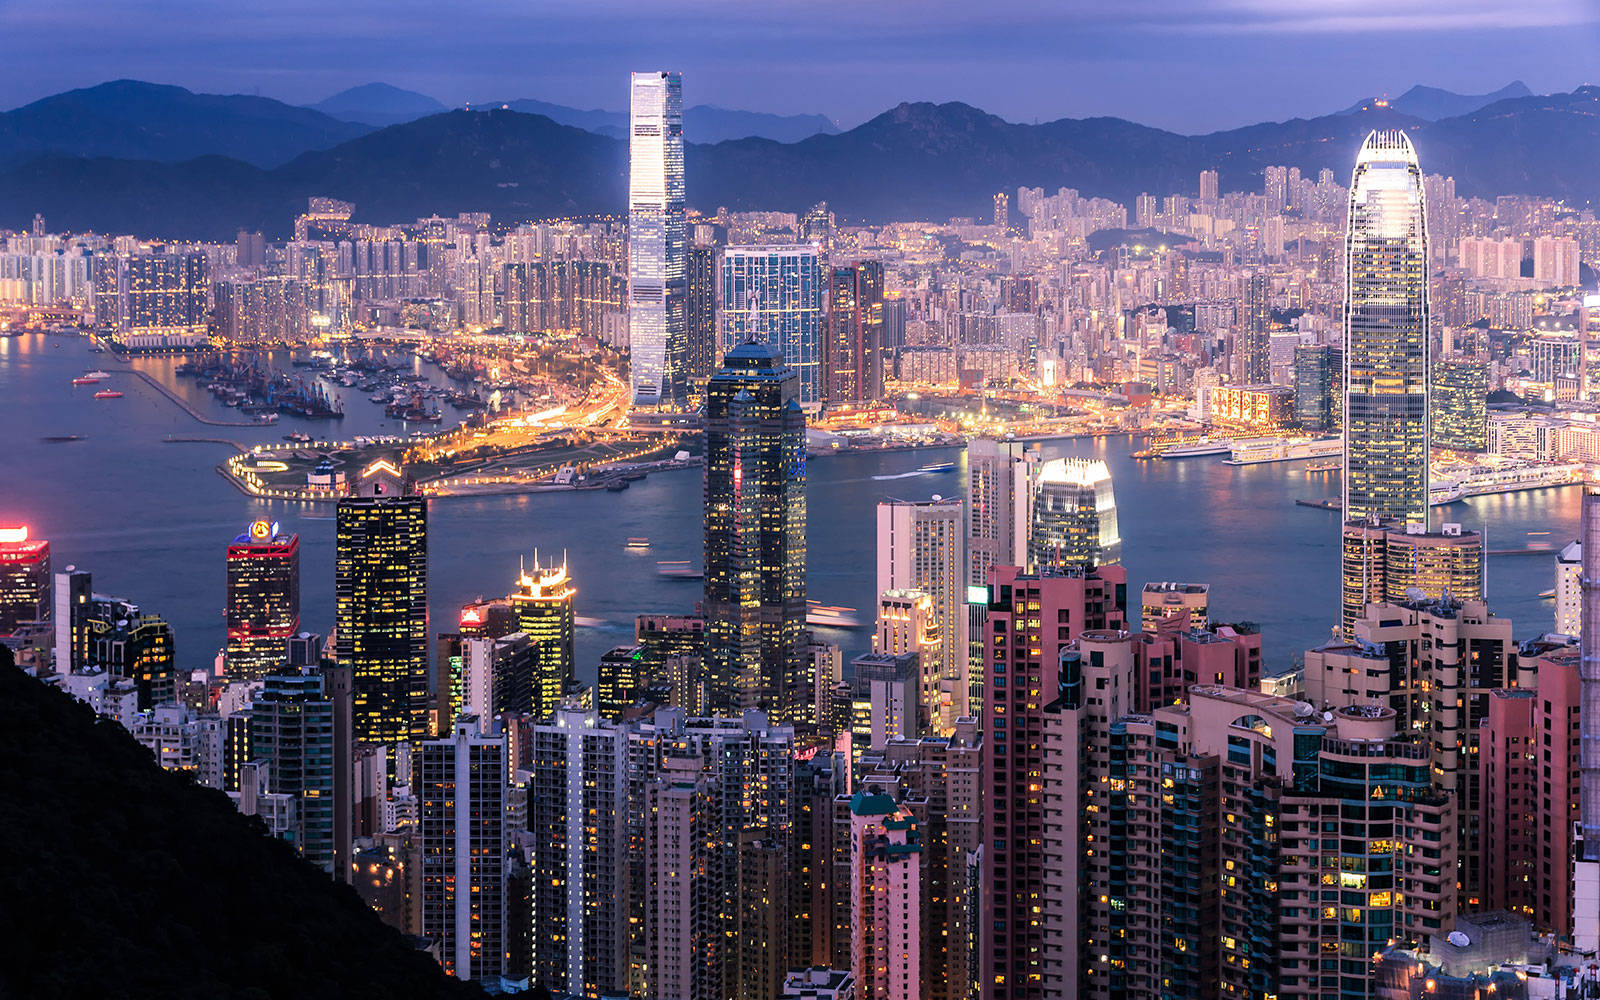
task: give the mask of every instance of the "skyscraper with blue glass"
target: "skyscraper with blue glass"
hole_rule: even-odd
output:
[[[724,355],[748,340],[776,347],[798,378],[798,403],[807,410],[819,407],[824,397],[823,362],[824,306],[826,283],[819,247],[813,244],[733,246],[724,250],[719,325],[720,350]]]

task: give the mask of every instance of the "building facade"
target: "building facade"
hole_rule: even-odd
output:
[[[634,401],[636,405],[679,406],[686,400],[686,228],[681,75],[671,72],[635,72],[631,79],[629,202],[629,335]]]

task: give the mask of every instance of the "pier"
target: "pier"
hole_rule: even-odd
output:
[[[132,374],[141,379],[154,388],[200,423],[212,426],[233,427],[261,427],[269,425],[260,421],[227,421],[211,419],[207,417],[157,379],[143,372],[129,369]]]

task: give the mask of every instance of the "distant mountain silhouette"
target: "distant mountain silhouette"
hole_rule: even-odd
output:
[[[1419,85],[1414,86],[1399,97],[1389,101],[1389,107],[1404,114],[1430,121],[1469,114],[1488,105],[1506,99],[1535,96],[1522,81],[1517,80],[1494,92],[1478,95],[1465,95],[1442,89]],[[1345,114],[1354,114],[1373,106],[1377,98],[1369,97],[1346,109]]]
[[[410,121],[449,110],[446,105],[429,96],[381,82],[373,82],[344,90],[308,107],[338,119],[381,127]]]
[[[52,96],[0,115],[0,170],[43,156],[110,157],[175,163],[206,155],[221,155],[260,166],[277,166],[308,150],[332,147],[371,130],[368,126],[335,119],[318,111],[254,96],[196,94],[183,88],[128,80],[120,80]]]
[[[721,108],[709,105],[695,105],[684,111],[684,127],[686,142],[713,143],[739,138],[758,137],[786,143],[799,141],[816,134],[835,134],[839,131],[828,118],[819,114],[782,115]],[[629,126],[628,112],[596,109],[583,110],[533,99],[520,99],[506,102],[491,102],[482,106],[543,115],[558,122],[619,139],[626,138]]]
[[[221,792],[197,786],[191,777],[161,770],[146,750],[115,722],[97,718],[88,707],[15,669],[10,651],[0,646],[0,852],[10,861],[0,868],[0,927],[9,957],[0,967],[0,996],[55,1000],[89,997],[248,998],[407,1000],[484,997],[479,987],[447,978],[436,962],[379,920],[354,892],[297,856],[290,845],[269,835],[258,818],[242,816]]]
[[[802,211],[820,199],[851,220],[941,219],[988,215],[993,193],[1023,186],[1066,187],[1128,203],[1139,193],[1195,193],[1199,170],[1215,167],[1223,190],[1259,190],[1265,165],[1290,165],[1313,177],[1325,167],[1346,183],[1361,139],[1373,128],[1406,128],[1418,147],[1425,172],[1452,175],[1461,196],[1531,194],[1584,204],[1600,198],[1600,88],[1585,87],[1568,94],[1504,99],[1465,115],[1431,122],[1386,108],[1185,136],[1113,118],[1067,119],[1035,125],[1013,124],[965,104],[902,104],[849,131],[786,143],[750,138],[687,147],[687,199],[703,211],[766,209]],[[62,228],[229,239],[239,225],[282,236],[309,194],[352,199],[362,221],[404,221],[435,212],[488,211],[505,223],[568,214],[619,214],[626,203],[626,142],[518,111],[455,111],[384,129],[266,171],[217,157],[170,165],[102,159],[46,158],[0,174],[0,226],[23,227],[37,210]]]

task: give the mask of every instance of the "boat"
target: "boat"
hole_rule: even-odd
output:
[[[644,537],[631,537],[626,540],[625,547],[629,549],[646,549],[650,547],[649,539]]]
[[[1157,452],[1157,457],[1164,459],[1175,459],[1226,454],[1232,450],[1232,442],[1226,439],[1216,440],[1202,438],[1189,443],[1173,445]]]
[[[1575,463],[1542,464],[1523,462],[1475,465],[1437,473],[1430,487],[1430,506],[1440,506],[1472,497],[1570,485],[1582,482],[1584,477],[1584,465]]]
[[[630,485],[626,479],[612,481],[607,484],[605,489],[610,492],[620,492],[628,489]]]
[[[120,398],[124,395],[122,392],[113,390],[101,390],[93,393],[93,398],[98,399],[107,399]]]
[[[924,473],[941,473],[954,470],[956,467],[956,462],[944,462],[942,463],[935,463],[922,466],[918,471]]]
[[[102,378],[85,375],[71,379],[71,384],[75,386],[81,386],[98,384]]]
[[[45,436],[40,440],[50,443],[62,443],[73,442],[83,440],[83,436],[72,434],[74,435],[59,435]]]
[[[838,606],[826,606],[818,602],[807,600],[806,623],[813,626],[848,629],[861,627],[862,624],[856,613],[856,609]]]
[[[85,373],[85,375],[81,377],[89,379],[102,380],[110,377],[109,374],[101,370],[94,370]]]
[[[1280,438],[1256,438],[1235,441],[1230,449],[1230,458],[1224,463],[1234,466],[1315,458],[1326,458],[1343,455],[1343,438],[1300,439]]]
[[[1339,471],[1342,467],[1342,461],[1334,461],[1330,462],[1322,462],[1309,464],[1305,468],[1306,473],[1312,473],[1334,471]]]
[[[690,580],[698,580],[703,579],[704,574],[689,561],[664,561],[658,562],[658,575],[669,579]]]
[[[308,443],[312,441],[312,437],[307,433],[300,431],[295,431],[288,434],[284,435],[284,440],[298,443]]]

